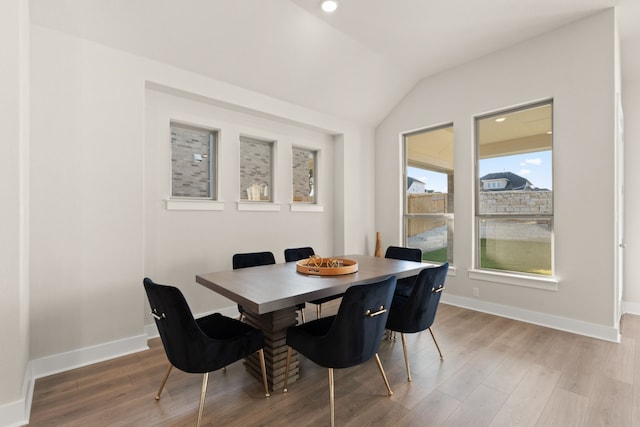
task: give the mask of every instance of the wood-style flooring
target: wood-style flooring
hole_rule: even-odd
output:
[[[379,354],[394,393],[389,398],[374,360],[357,367],[335,371],[336,425],[341,426],[617,426],[640,426],[640,316],[624,315],[621,344],[612,343],[447,305],[441,303],[433,330],[444,354],[444,361],[440,361],[429,331],[407,336],[413,381],[407,383],[401,341],[382,341]],[[173,370],[160,401],[153,399],[168,364],[158,338],[149,341],[150,350],[36,380],[29,426],[194,426],[196,421],[202,376]],[[290,386],[287,395],[277,391],[265,400],[261,384],[246,372],[241,361],[210,375],[203,421],[203,426],[325,426],[330,424],[327,371],[300,356],[301,378]],[[338,304],[323,304],[323,312],[329,314]],[[309,309],[306,316],[313,318],[315,310]]]

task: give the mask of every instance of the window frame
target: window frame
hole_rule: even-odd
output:
[[[239,203],[265,203],[274,204],[274,187],[275,179],[274,175],[275,167],[276,145],[277,141],[269,138],[263,138],[244,134],[240,134],[238,139],[239,143],[239,167],[240,165],[239,176],[240,185],[239,194]],[[266,190],[267,195],[266,199],[262,199],[261,195],[259,200],[251,200],[247,193],[247,189],[242,188],[243,173],[242,169],[242,147],[243,143],[263,144],[269,147],[269,165],[268,170],[269,177]]]
[[[319,150],[311,148],[303,147],[295,145],[291,147],[291,203],[299,205],[318,205],[318,166]],[[296,201],[295,197],[294,178],[295,180],[294,165],[294,151],[296,150],[306,152],[312,156],[313,164],[311,179],[313,184],[312,191],[313,195],[313,199],[309,201],[300,200]]]
[[[555,195],[553,191],[555,176],[554,170],[555,166],[554,151],[554,102],[552,98],[520,105],[516,107],[503,109],[480,115],[474,117],[474,175],[474,195],[475,199],[474,208],[474,266],[470,273],[470,277],[485,280],[489,277],[499,278],[493,281],[544,289],[557,290],[557,281],[555,277],[555,203],[554,199]],[[480,213],[480,194],[483,184],[480,179],[480,128],[479,124],[482,120],[491,119],[544,106],[551,106],[551,139],[550,144],[551,160],[551,213],[547,214],[541,213],[529,213],[523,214],[507,213]],[[480,228],[482,219],[492,220],[499,219],[513,219],[525,221],[533,221],[548,220],[550,228],[550,248],[551,270],[549,275],[512,270],[494,269],[481,266],[481,246],[482,242]],[[484,188],[490,192],[495,191],[495,188]]]
[[[170,153],[169,160],[170,164],[169,171],[169,196],[168,200],[179,202],[205,202],[218,200],[218,174],[219,170],[218,163],[218,148],[221,130],[213,127],[202,125],[189,123],[179,120],[171,119],[169,122],[169,135]],[[172,135],[174,127],[180,128],[193,131],[200,131],[209,133],[209,151],[207,163],[208,164],[209,178],[208,189],[209,195],[205,197],[191,196],[174,196],[174,172],[173,157],[174,153],[172,139]]]
[[[433,213],[408,213],[409,208],[408,197],[409,193],[408,182],[408,167],[410,167],[408,156],[408,138],[417,135],[449,128],[455,131],[453,122],[441,124],[423,128],[401,134],[402,154],[402,178],[403,212],[402,218],[403,246],[409,246],[408,238],[409,222],[412,219],[440,219],[444,220],[447,228],[447,261],[452,267],[454,264],[454,224],[454,216],[455,212]],[[453,212],[453,197],[455,193],[455,167],[450,171],[431,164],[428,168],[421,165],[421,169],[437,173],[443,173],[447,175],[448,185],[447,195],[450,208]],[[437,264],[442,263],[438,261],[425,260],[423,252],[423,262]],[[452,147],[455,153],[455,146]]]

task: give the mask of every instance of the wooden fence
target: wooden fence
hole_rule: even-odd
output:
[[[417,194],[408,194],[407,207],[409,213],[447,213],[448,207],[448,193],[419,193]],[[408,221],[407,228],[408,236],[414,236],[439,227],[446,225],[446,219],[434,218],[413,218]]]

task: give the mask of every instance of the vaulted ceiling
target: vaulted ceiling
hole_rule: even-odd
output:
[[[375,126],[422,79],[611,7],[617,6],[623,61],[623,80],[637,80],[640,75],[640,0],[376,0],[340,0],[339,10],[329,16],[320,11],[317,0],[30,0],[31,23],[62,31],[109,46],[163,62],[322,112]]]

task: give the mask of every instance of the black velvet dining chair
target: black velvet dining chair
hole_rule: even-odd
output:
[[[418,248],[414,248],[394,246],[389,246],[385,253],[385,258],[418,262],[422,262],[422,250]],[[398,294],[408,296],[416,279],[415,275],[410,277],[398,279],[395,293]]]
[[[274,264],[276,263],[275,258],[273,253],[269,251],[262,252],[242,253],[234,254],[232,258],[232,266],[234,270],[239,269]],[[297,305],[297,310],[300,310],[302,323],[304,323],[304,312],[305,304],[304,303]],[[238,303],[238,310],[240,314],[239,321],[244,317],[244,308]]]
[[[348,368],[364,363],[374,356],[390,397],[393,394],[377,352],[379,348],[396,282],[395,276],[389,276],[378,282],[352,286],[346,290],[336,315],[318,319],[299,326],[291,327],[287,330],[287,342],[288,348],[283,392],[287,392],[288,376],[292,350],[296,350],[317,364],[328,369],[331,426],[334,426],[335,415],[333,370],[339,368]]]
[[[289,248],[284,250],[284,256],[286,262],[293,262],[298,261],[303,259],[307,259],[311,256],[316,255],[312,247],[300,247],[298,248]],[[322,304],[342,297],[342,294],[339,294],[318,299],[310,301],[309,302],[316,305],[316,317],[318,320],[321,316],[322,308]]]
[[[397,293],[394,294],[386,326],[388,330],[401,333],[402,342],[408,381],[412,381],[405,336],[406,333],[416,333],[428,329],[433,339],[442,361],[443,356],[432,329],[440,299],[448,271],[449,264],[445,263],[440,266],[423,269],[418,275],[408,297]]]
[[[202,373],[203,377],[197,423],[200,427],[203,411],[209,372],[215,371],[252,354],[258,351],[260,360],[265,391],[265,397],[269,397],[264,355],[264,337],[261,331],[237,320],[216,313],[195,319],[182,293],[178,288],[154,283],[150,278],[144,278],[143,283],[162,343],[170,363],[155,398],[159,400],[173,366],[187,373]]]
[[[284,250],[285,262],[292,262],[308,258],[311,256],[315,255],[314,249],[311,247],[300,247],[296,248],[288,248]]]

